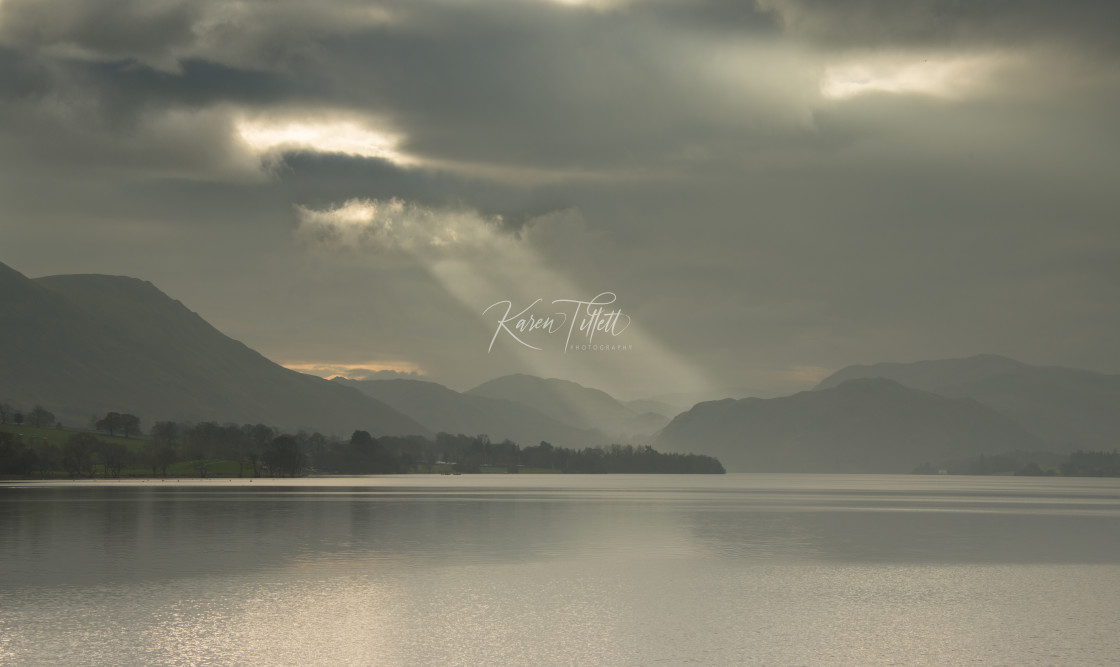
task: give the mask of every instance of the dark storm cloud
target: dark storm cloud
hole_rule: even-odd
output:
[[[0,89],[0,100],[7,102],[29,96],[41,95],[50,89],[49,74],[40,62],[36,59],[15,49],[0,46],[0,79],[5,83]]]
[[[9,43],[52,55],[68,89],[84,87],[113,118],[143,104],[212,104],[224,101],[265,107],[285,100],[388,114],[408,135],[407,147],[419,155],[447,160],[588,170],[649,169],[648,160],[686,153],[720,133],[746,133],[763,142],[758,126],[784,125],[790,99],[803,97],[813,81],[782,83],[762,53],[741,51],[731,39],[763,39],[770,20],[756,13],[708,3],[679,30],[666,23],[682,11],[673,5],[634,6],[625,11],[597,12],[533,2],[428,6],[408,2],[386,10],[388,16],[401,16],[399,23],[345,26],[351,6],[325,7],[301,32],[293,22],[298,12],[262,11],[258,24],[224,23],[220,3],[195,3],[184,9],[170,3],[142,12],[138,5],[106,13],[112,20],[93,20],[97,9],[6,2],[1,28]],[[718,24],[724,41],[713,51],[704,39]],[[138,41],[116,40],[120,31],[157,37]],[[93,66],[74,58],[111,61]],[[726,70],[738,69],[737,79],[725,80]],[[41,31],[27,28],[38,21],[46,22]]]
[[[237,69],[198,60],[182,61],[176,74],[155,70],[132,61],[70,61],[59,64],[40,56],[30,56],[8,49],[0,49],[0,72],[13,82],[0,93],[7,101],[68,107],[82,115],[82,121],[106,128],[130,129],[152,115],[171,110],[203,110],[219,104],[266,106],[315,94],[313,82],[299,82],[281,74]]]
[[[386,161],[335,154],[305,152],[289,153],[273,174],[278,185],[295,201],[312,208],[325,208],[334,203],[356,198],[390,199],[394,197],[436,208],[449,208],[468,205],[487,217],[500,217],[508,228],[516,229],[528,220],[555,211],[571,207],[577,198],[572,186],[564,183],[536,185],[532,187],[489,181],[483,182],[446,171],[400,168]]]
[[[5,0],[0,35],[6,43],[63,57],[99,60],[133,60],[167,71],[176,71],[180,61],[196,57],[226,64],[259,69],[275,69],[293,65],[313,56],[316,43],[323,38],[385,22],[389,16],[379,6],[360,0],[336,0],[332,3],[311,5],[300,0],[247,0],[239,3],[220,0],[99,0],[76,2],[68,0]]]
[[[84,0],[80,2],[25,0],[6,0],[3,9],[3,20],[0,31],[8,41],[22,47],[65,46],[77,52],[108,58],[147,57],[161,57],[170,50],[190,44],[196,39],[192,28],[201,16],[202,4],[195,3],[142,0]]]
[[[787,32],[827,43],[837,34],[869,49],[886,45],[956,47],[958,42],[1015,45],[1048,34],[1070,37],[1077,26],[1101,23],[1083,17],[1114,10],[1035,3],[1013,11],[998,3],[822,3],[773,0],[752,8],[745,3],[701,3],[686,13],[675,3],[633,3],[610,11],[593,11],[541,2],[453,4],[402,3],[383,9],[388,20],[345,26],[351,4],[326,7],[299,32],[296,9],[264,11],[250,29],[243,18],[222,13],[220,3],[193,3],[190,10],[164,4],[151,11],[121,10],[109,30],[84,10],[66,21],[68,5],[55,8],[52,30],[32,31],[38,48],[75,43],[112,62],[91,64],[56,59],[60,86],[94,100],[105,117],[121,122],[136,113],[170,107],[206,107],[226,102],[253,109],[316,105],[382,116],[405,134],[404,150],[426,159],[522,170],[530,166],[563,174],[679,174],[791,144],[820,148],[834,140],[815,123],[821,70],[828,63],[779,41],[774,17],[783,19]],[[161,34],[177,21],[188,25],[194,41],[179,37],[135,45],[110,39],[123,23],[135,32]],[[5,4],[6,34],[41,15],[27,4]],[[1027,65],[1036,85],[1046,89],[1054,64]]]
[[[339,94],[361,105],[390,111],[410,137],[406,148],[421,155],[464,161],[569,169],[646,171],[666,166],[650,164],[712,140],[716,136],[740,135],[758,142],[768,142],[770,132],[795,125],[797,112],[789,109],[813,91],[814,81],[785,76],[780,62],[764,62],[765,37],[752,29],[714,43],[699,27],[676,32],[638,4],[630,11],[597,13],[540,3],[499,11],[465,5],[433,13],[423,29],[350,36],[326,47]]]
[[[138,107],[148,102],[158,106],[200,107],[221,102],[251,105],[268,105],[315,95],[322,92],[313,80],[298,80],[284,74],[234,68],[201,60],[181,60],[179,72],[167,73],[140,66],[130,61],[73,65],[75,75],[87,81],[105,97],[117,103],[116,108]]]
[[[827,46],[865,49],[889,46],[955,48],[983,46],[1022,46],[1034,43],[1058,42],[1079,48],[1116,54],[1115,28],[1120,24],[1120,6],[1108,0],[1074,0],[1067,2],[1052,2],[1048,0],[921,0],[902,2],[887,0],[758,0],[756,4],[761,10],[773,12],[789,33]]]

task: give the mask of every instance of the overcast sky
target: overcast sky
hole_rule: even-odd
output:
[[[0,261],[32,277],[62,273],[118,273],[148,279],[222,330],[282,364],[303,368],[413,371],[461,390],[510,371],[571,379],[627,397],[718,387],[748,387],[762,396],[798,390],[845,365],[1000,353],[1028,362],[1120,372],[1120,39],[1120,4],[1112,0],[912,0],[584,0],[317,2],[294,0],[0,0]],[[608,291],[620,316],[591,342],[621,349],[569,349],[587,312],[560,300],[588,301]],[[554,333],[528,332],[521,343],[498,325],[508,300],[512,316],[540,299],[529,312],[552,317]]]

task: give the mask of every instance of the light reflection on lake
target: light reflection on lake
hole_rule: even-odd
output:
[[[286,480],[157,480],[150,482],[0,483],[0,664],[188,664],[303,665],[526,664],[1113,664],[1120,659],[1120,639],[1112,626],[1120,614],[1120,479],[782,475],[671,476],[417,475]]]

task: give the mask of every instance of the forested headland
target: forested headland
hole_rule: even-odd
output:
[[[614,444],[580,449],[558,448],[546,442],[524,447],[509,440],[493,443],[486,435],[386,436],[376,438],[362,429],[345,439],[315,432],[286,433],[264,424],[239,424],[156,422],[142,435],[140,419],[132,414],[112,412],[92,421],[93,430],[63,429],[49,412],[38,406],[26,414],[6,409],[0,428],[0,476],[9,478],[180,477],[290,477],[311,474],[477,473],[498,472],[723,474],[725,470],[717,459],[702,455],[657,452],[652,447]]]

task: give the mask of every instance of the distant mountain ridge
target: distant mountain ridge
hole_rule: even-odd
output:
[[[846,367],[822,381],[816,390],[828,389],[850,379],[878,377],[894,380],[906,386],[953,398],[972,398],[1011,419],[1055,449],[1068,452],[1078,449],[1109,450],[1116,448],[1120,439],[1120,376],[1066,368],[1035,366],[997,355],[985,354],[968,358],[902,363],[886,363]]]
[[[666,416],[653,412],[641,412],[624,404],[601,390],[586,387],[574,382],[554,378],[546,379],[524,374],[513,374],[491,380],[469,390],[464,394],[506,400],[525,405],[556,420],[580,429],[597,430],[615,439],[651,435],[670,421]]]
[[[667,451],[690,451],[718,457],[730,472],[762,472],[906,473],[923,463],[973,457],[981,454],[1039,448],[1040,442],[1009,419],[972,399],[952,399],[904,386],[890,379],[852,379],[830,388],[771,399],[730,399],[700,403],[678,416],[659,433],[654,446]]]
[[[404,379],[332,382],[286,369],[216,330],[201,317],[144,280],[119,276],[71,275],[31,279],[0,263],[0,397],[27,407],[40,402],[66,423],[85,425],[91,416],[119,410],[138,414],[146,427],[159,420],[251,422],[344,435],[359,429],[379,435],[487,434],[496,442],[507,438],[527,447],[543,440],[573,448],[621,442],[652,443],[662,449],[713,455],[734,471],[907,472],[920,463],[1020,450],[1114,450],[1120,433],[1120,376],[1064,368],[1034,366],[996,355],[906,363],[886,363],[842,368],[810,391],[778,398],[705,401],[678,415],[670,402],[651,399],[622,402],[604,392],[564,380],[517,374],[496,378],[461,393],[432,382]]]
[[[673,416],[691,408],[698,403],[722,400],[727,398],[738,399],[757,397],[758,398],[771,398],[783,396],[782,392],[766,391],[761,391],[756,388],[742,387],[728,387],[701,391],[668,393],[650,397],[645,400],[665,407],[659,412],[666,413],[666,409],[670,412],[669,416]]]
[[[361,380],[334,378],[335,382],[352,387],[391,406],[404,414],[408,415],[434,432],[471,435],[486,434],[494,443],[509,439],[524,446],[534,446],[542,440],[556,446],[575,448],[604,444],[606,438],[596,431],[578,428],[562,422],[528,406],[507,400],[457,392],[435,382],[407,379]]]
[[[304,428],[344,435],[361,428],[381,435],[426,434],[430,431],[407,416],[351,388],[281,367],[239,342],[225,336],[179,302],[168,297],[151,283],[128,277],[97,275],[65,275],[32,280],[0,263],[0,397],[26,404],[42,403],[61,419],[84,425],[90,416],[112,411],[132,411],[148,426],[156,420],[258,422],[291,429]]]

